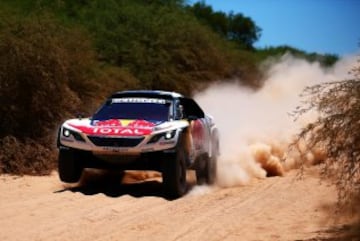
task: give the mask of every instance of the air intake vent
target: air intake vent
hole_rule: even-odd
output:
[[[103,137],[93,136],[89,136],[90,141],[97,146],[118,147],[134,147],[141,143],[144,139],[144,137],[125,138],[117,137],[116,138],[110,137]]]

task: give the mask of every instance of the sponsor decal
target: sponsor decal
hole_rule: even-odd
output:
[[[108,120],[104,120],[102,121],[94,120],[93,123],[94,126],[122,126],[122,124],[120,120],[115,119],[112,119]]]
[[[126,152],[130,149],[126,148],[121,148],[107,147],[105,147],[101,148],[105,151],[118,152]]]
[[[108,120],[101,121],[93,120],[93,126],[83,126],[71,124],[68,124],[86,134],[91,135],[119,136],[138,136],[147,135],[151,134],[155,125],[154,123],[143,120],[123,120],[112,119]]]
[[[161,104],[165,104],[166,102],[167,101],[163,99],[149,98],[115,98],[110,101],[113,103],[146,103]]]

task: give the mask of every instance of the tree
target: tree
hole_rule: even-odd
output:
[[[245,49],[253,49],[253,44],[260,38],[261,30],[255,23],[251,18],[247,17],[240,13],[236,13],[230,12],[229,14],[219,11],[214,11],[211,6],[208,5],[203,1],[196,3],[192,6],[188,8],[202,23],[209,26],[213,30],[227,40],[235,42],[240,48]]]
[[[261,48],[256,50],[256,54],[259,59],[259,62],[263,61],[270,57],[280,57],[287,53],[289,53],[295,57],[305,59],[310,62],[318,62],[324,67],[330,67],[334,65],[338,60],[339,58],[337,55],[333,54],[321,54],[313,52],[311,53],[306,52],[303,50],[298,49],[287,45],[281,45],[279,46],[273,47],[269,47]]]
[[[242,45],[247,49],[253,49],[253,43],[257,41],[259,39],[261,30],[252,20],[251,18],[243,16],[241,13],[233,14],[235,13],[230,13],[228,17],[229,19],[229,30],[228,28],[227,38],[237,43],[241,46]]]

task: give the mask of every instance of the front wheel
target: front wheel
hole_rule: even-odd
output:
[[[78,159],[79,159],[77,154],[78,154],[75,150],[67,149],[61,149],[59,150],[58,163],[58,169],[60,180],[64,182],[70,183],[74,183],[79,181],[83,171],[83,167],[80,164]]]
[[[178,198],[182,196],[186,193],[187,189],[186,174],[186,153],[183,145],[181,144],[184,142],[180,142],[174,153],[170,153],[164,154],[162,175],[163,179],[163,184],[166,194],[171,198]]]

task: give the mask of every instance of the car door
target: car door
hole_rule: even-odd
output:
[[[210,133],[209,131],[208,124],[204,112],[201,108],[193,99],[187,98],[182,98],[181,103],[183,106],[184,113],[184,117],[190,122],[191,132],[193,143],[193,147],[197,153],[207,153],[209,148]]]

